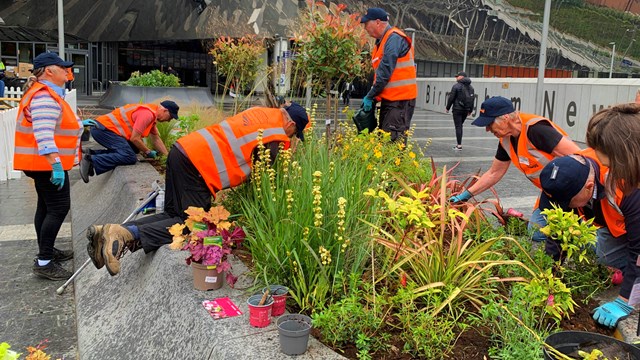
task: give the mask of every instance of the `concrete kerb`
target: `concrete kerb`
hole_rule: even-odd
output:
[[[260,329],[250,327],[248,319],[247,294],[241,290],[251,281],[242,275],[234,290],[225,284],[221,289],[209,292],[194,290],[191,269],[184,263],[185,253],[163,247],[154,253],[146,254],[142,251],[124,255],[120,274],[112,278],[105,269],[98,270],[91,264],[76,280],[75,287],[79,358],[83,360],[138,359],[223,359],[290,358],[279,351],[279,341],[274,317],[271,326]],[[78,181],[72,188],[72,231],[76,256],[75,263],[76,269],[87,259],[85,231],[90,224],[116,223],[122,221],[151,190],[151,183],[161,177],[148,163],[116,168],[113,172],[93,177],[88,185]],[[229,296],[244,314],[237,317],[214,321],[201,305],[202,300]],[[308,351],[297,359],[344,359],[314,339],[310,339]],[[246,273],[246,267],[239,261],[231,259],[235,274]]]

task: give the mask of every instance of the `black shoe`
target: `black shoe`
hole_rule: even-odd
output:
[[[61,250],[54,248],[53,251],[53,261],[60,262],[71,260],[73,257],[73,251],[69,250]]]
[[[36,259],[32,268],[33,273],[38,276],[47,279],[56,281],[69,279],[73,274],[65,269],[58,263],[55,261],[50,261],[47,265],[43,266],[38,266],[38,260]]]
[[[91,158],[91,155],[87,154],[83,154],[82,159],[80,162],[80,173],[82,180],[86,183],[90,182],[89,181],[89,176],[93,176],[95,174]]]

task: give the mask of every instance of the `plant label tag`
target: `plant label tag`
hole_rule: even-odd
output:
[[[332,120],[330,119],[326,119],[325,121],[325,125],[331,125]]]
[[[206,224],[201,222],[195,222],[193,225],[193,231],[206,231],[208,228]]]
[[[209,237],[205,237],[203,240],[203,246],[215,246],[222,247],[223,243],[223,241],[221,236],[211,236]]]
[[[205,278],[205,282],[208,283],[216,283],[217,281],[217,276],[206,276]]]
[[[628,305],[633,307],[639,304],[640,304],[640,278],[636,278],[629,297],[628,304]]]

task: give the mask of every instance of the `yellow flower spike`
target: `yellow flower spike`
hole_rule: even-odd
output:
[[[416,155],[415,153],[411,151],[410,153],[409,151],[409,156],[412,160],[413,159],[417,156]]]
[[[399,166],[401,162],[400,158],[396,158],[394,163],[395,163],[396,166]]]

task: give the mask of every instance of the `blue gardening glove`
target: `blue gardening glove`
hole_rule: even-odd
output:
[[[95,120],[91,119],[86,119],[88,120],[83,120],[82,123],[83,126],[96,126],[97,124],[97,122]]]
[[[155,159],[157,156],[157,151],[153,150],[151,150],[145,154],[146,159],[147,158],[150,158]]]
[[[371,111],[373,104],[373,99],[367,96],[366,95],[363,99],[363,107],[364,111],[368,112]]]
[[[462,202],[464,202],[470,199],[473,195],[467,190],[465,190],[465,191],[458,195],[453,196],[449,198],[449,202],[456,204]]]
[[[624,319],[628,317],[631,313],[633,311],[633,307],[629,306],[625,301],[618,297],[615,301],[609,302],[602,305],[596,308],[593,315],[593,319],[600,324],[611,328],[615,327],[619,321]]]
[[[57,162],[52,165],[52,174],[50,180],[53,185],[58,186],[58,190],[62,189],[64,185],[65,179],[65,173],[60,162]]]

